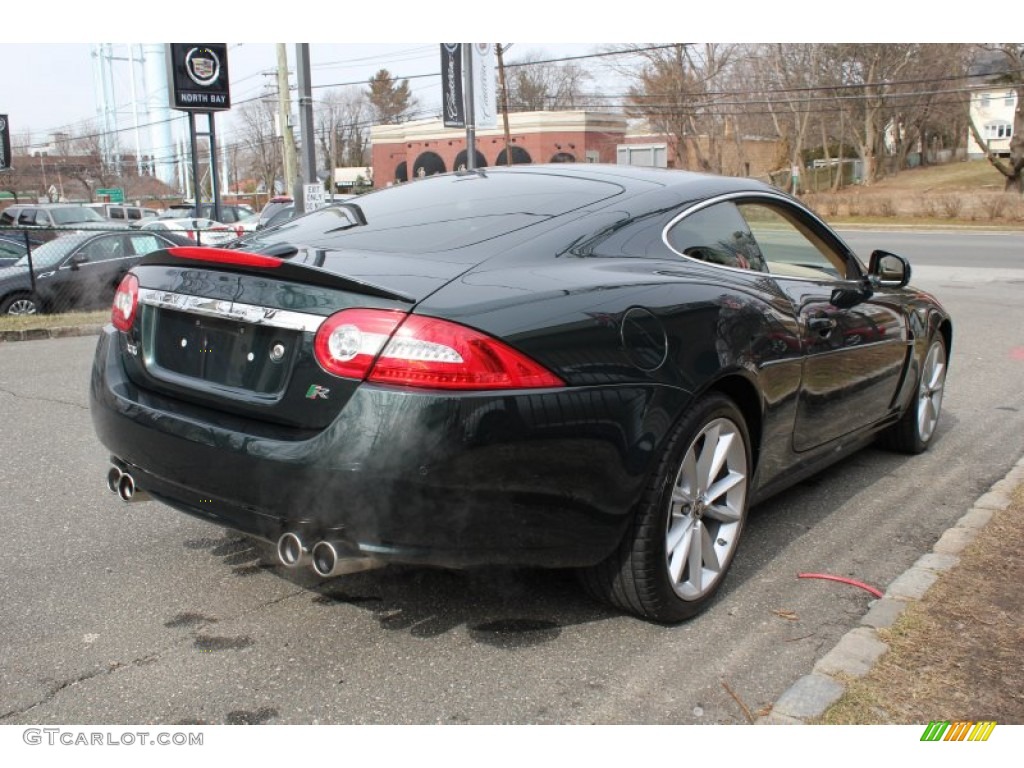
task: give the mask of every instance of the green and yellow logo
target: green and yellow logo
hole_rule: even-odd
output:
[[[992,732],[997,724],[995,721],[982,721],[978,722],[968,721],[931,721],[925,730],[920,740],[925,741],[987,741]]]

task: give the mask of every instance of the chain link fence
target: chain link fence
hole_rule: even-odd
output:
[[[213,222],[191,226],[158,222],[149,223],[143,229],[113,222],[77,227],[0,225],[0,316],[47,314],[108,309],[121,278],[145,255],[163,248],[187,245],[222,245],[235,239],[239,234],[235,229]]]

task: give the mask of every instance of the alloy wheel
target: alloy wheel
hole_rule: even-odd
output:
[[[23,298],[12,301],[7,310],[7,314],[12,315],[32,315],[37,313],[37,307],[35,302],[30,299]]]
[[[934,341],[930,347],[922,369],[919,385],[917,408],[917,416],[920,440],[927,443],[930,439],[939,419],[943,395],[946,370],[946,357],[944,345],[941,341]]]
[[[677,595],[687,601],[697,600],[712,590],[727,569],[739,540],[744,518],[748,480],[747,450],[743,432],[728,418],[717,418],[704,425],[688,448],[673,485],[666,528],[665,564],[671,584]]]

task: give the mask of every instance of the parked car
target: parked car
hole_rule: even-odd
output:
[[[238,236],[234,228],[207,218],[183,218],[179,219],[161,219],[148,222],[139,228],[145,231],[171,231],[187,237],[204,245],[221,245],[235,240]]]
[[[108,230],[128,228],[126,224],[110,221],[104,218],[93,209],[77,204],[16,204],[4,209],[0,216],[0,227],[12,227],[17,229],[0,231],[30,231],[33,238],[43,241],[48,241],[67,233],[79,233],[98,230]]]
[[[214,206],[209,203],[203,203],[198,208],[193,204],[184,203],[170,206],[159,214],[160,219],[205,218],[214,219]],[[253,218],[254,214],[245,206],[230,204],[222,204],[220,216],[217,221],[230,226],[235,230],[237,237],[245,233],[245,229],[241,226],[242,222]]]
[[[0,268],[12,265],[25,255],[29,247],[26,243],[23,233],[11,232],[6,233],[0,233]],[[34,238],[29,238],[29,245],[34,248],[42,243]]]
[[[266,228],[271,218],[277,213],[289,207],[294,208],[294,201],[292,197],[288,196],[275,196],[268,201],[258,215],[255,227],[257,230]]]
[[[145,233],[130,231],[121,233],[68,234],[45,243],[32,250],[32,265],[35,276],[34,287],[27,256],[22,256],[14,265],[0,270],[0,314],[16,315],[98,308],[109,305],[118,284],[131,267],[144,255],[157,249],[180,245],[195,245],[189,239],[170,233]]]
[[[291,197],[287,198],[275,198],[271,200],[261,213],[253,230],[260,230],[287,223],[298,215],[297,207]],[[357,195],[334,195],[326,205],[332,205],[349,200],[356,199]]]
[[[897,450],[920,453],[935,440],[952,337],[952,319],[934,297],[909,286],[910,266],[903,257],[876,250],[866,264],[819,218],[797,200],[757,181],[637,167],[560,164],[504,167],[434,176],[371,193],[251,236],[223,249],[174,248],[145,257],[122,282],[96,353],[90,397],[94,428],[112,459],[107,486],[128,501],[147,493],[177,510],[273,543],[284,566],[310,565],[322,578],[393,563],[465,568],[492,564],[576,568],[586,589],[620,609],[663,623],[693,616],[714,597],[735,557],[750,506],[880,438]]]

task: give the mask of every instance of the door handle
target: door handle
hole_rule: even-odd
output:
[[[837,323],[835,319],[828,317],[811,317],[808,321],[808,326],[809,330],[816,332],[824,336],[828,335],[836,327]]]

